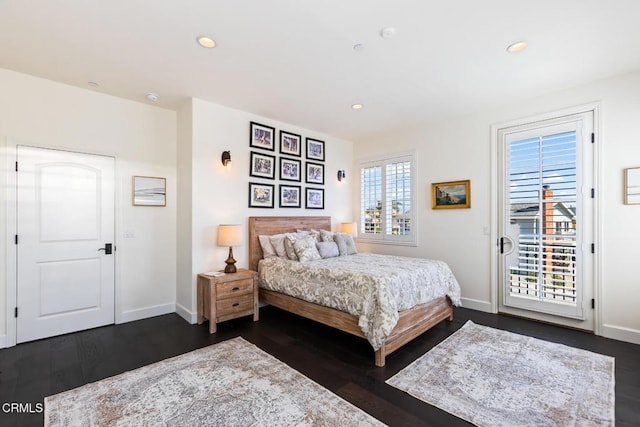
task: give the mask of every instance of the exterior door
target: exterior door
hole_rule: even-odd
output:
[[[107,244],[113,245],[115,232],[114,201],[115,160],[111,157],[83,154],[64,151],[17,146],[17,339],[18,343],[114,323],[114,266],[114,254]]]
[[[584,113],[499,131],[501,175],[500,228],[499,233],[500,311],[588,330],[594,329],[592,305],[594,282],[592,246],[594,233],[592,113]]]

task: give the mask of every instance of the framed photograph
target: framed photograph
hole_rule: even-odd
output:
[[[324,185],[324,165],[322,164],[314,163],[310,162],[306,162],[306,173],[305,182],[308,183],[319,184]]]
[[[250,147],[258,148],[273,151],[275,151],[275,146],[274,142],[275,136],[275,128],[254,122],[250,122]]]
[[[625,182],[624,203],[628,205],[635,204],[640,204],[640,167],[634,167],[625,169]]]
[[[250,152],[250,176],[271,179],[275,179],[275,171],[276,167],[275,160],[275,156],[273,156],[255,152]]]
[[[141,176],[133,176],[133,206],[149,206],[162,207],[166,206],[166,178]]]
[[[470,180],[464,180],[462,181],[452,181],[448,182],[432,183],[431,189],[432,209],[445,209],[470,208],[471,204],[470,184]]]
[[[306,138],[306,158],[312,160],[325,161],[325,145],[324,141],[317,140],[309,138]]]
[[[279,176],[280,180],[293,181],[301,182],[301,161],[299,160],[280,157],[280,169],[279,167],[280,174]]]
[[[301,208],[301,187],[293,185],[280,185],[279,188],[280,198],[279,207],[284,208]]]
[[[248,206],[251,208],[274,208],[274,185],[270,184],[253,183],[249,182],[249,201]]]
[[[301,155],[301,136],[299,135],[280,130],[280,153],[282,154],[300,157]]]
[[[310,188],[305,188],[306,192],[305,209],[324,209],[324,190],[319,188]]]

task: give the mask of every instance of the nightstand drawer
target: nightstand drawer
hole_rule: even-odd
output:
[[[238,295],[237,297],[224,299],[216,301],[217,317],[220,318],[229,315],[242,312],[252,312],[254,309],[254,297],[253,293],[248,293],[250,294]]]
[[[232,298],[239,295],[247,294],[251,294],[253,291],[253,279],[245,279],[219,284],[217,287],[217,298],[220,299]]]

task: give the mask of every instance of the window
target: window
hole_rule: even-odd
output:
[[[360,239],[387,243],[416,245],[416,237],[415,223],[413,215],[415,208],[414,198],[413,155],[405,155],[391,158],[387,158],[366,162],[360,164],[361,187],[360,210]]]

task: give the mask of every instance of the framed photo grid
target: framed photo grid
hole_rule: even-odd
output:
[[[310,138],[306,138],[306,159],[312,160],[325,161],[325,145],[324,141],[322,141]]]

